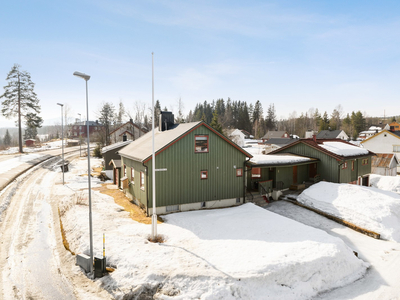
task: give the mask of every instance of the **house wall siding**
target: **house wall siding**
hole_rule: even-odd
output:
[[[157,207],[161,207],[219,200],[243,198],[243,179],[244,174],[243,165],[246,158],[245,154],[221,138],[216,134],[204,126],[200,126],[156,155],[156,169],[162,169],[165,171],[156,171],[156,201]],[[148,174],[144,192],[140,189],[139,184],[140,171],[144,171],[144,167],[142,163],[125,158],[123,158],[123,163],[130,167],[134,167],[135,171],[135,184],[129,186],[128,192],[135,198],[139,200],[143,205],[147,206],[147,194],[149,201],[149,208],[152,208],[152,162],[151,158],[146,164],[148,168]],[[209,138],[209,153],[195,153],[195,135],[207,135]],[[201,179],[201,171],[207,171],[208,175],[208,179]],[[235,173],[238,168],[242,169],[243,177],[237,177]],[[129,168],[127,174],[130,180],[130,170]]]
[[[321,174],[320,175],[321,180],[338,183],[338,176],[339,172],[337,160],[313,148],[301,143],[298,144],[293,146],[287,149],[282,150],[282,153],[290,153],[308,157],[320,159],[321,162],[317,165],[317,174]]]
[[[138,203],[142,204],[143,206],[147,206],[147,197],[146,184],[147,178],[146,173],[146,169],[141,162],[135,161],[121,156],[122,169],[125,164],[127,168],[127,175],[129,182],[129,186],[126,191],[128,195],[131,198],[138,201]],[[145,187],[143,190],[140,186],[140,174],[142,171],[145,175]],[[132,183],[132,178],[131,174],[132,167],[134,170],[134,180]]]

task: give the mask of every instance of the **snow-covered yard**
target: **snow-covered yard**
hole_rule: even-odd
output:
[[[108,196],[92,191],[93,209],[93,220],[95,256],[102,256],[102,234],[106,234],[106,249],[107,263],[117,267],[116,271],[96,281],[116,298],[120,298],[125,294],[137,295],[142,291],[155,293],[159,299],[308,299],[324,291],[349,284],[364,276],[369,265],[356,257],[351,249],[340,239],[331,236],[325,232],[302,224],[250,204],[246,204],[239,207],[178,213],[165,216],[165,222],[158,225],[158,232],[164,236],[165,242],[161,244],[150,243],[147,239],[151,231],[151,226],[135,222]],[[60,186],[59,193],[61,200],[60,211],[64,228],[72,251],[88,254],[89,249],[87,192],[84,186],[86,178],[79,175],[87,173],[84,159],[70,163],[71,172],[66,173],[67,186]],[[100,183],[94,178],[93,187]],[[76,267],[77,272],[82,272],[80,268]]]
[[[327,213],[364,228],[380,234],[383,239],[400,242],[400,195],[389,191],[385,191],[375,188],[346,184],[338,184],[325,182],[321,182],[312,186],[305,190],[297,197],[297,201],[311,207],[314,207]]]
[[[40,147],[23,147],[23,151],[26,153],[32,153],[37,152],[54,149],[58,149],[62,147],[62,143],[61,138],[60,140],[51,142],[48,142],[42,143]],[[17,147],[10,147],[9,149],[0,151],[0,155],[13,154],[15,154],[19,152],[19,148]],[[64,140],[64,148],[66,145],[68,140]]]

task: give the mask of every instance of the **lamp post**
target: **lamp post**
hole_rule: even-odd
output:
[[[82,140],[81,133],[81,115],[79,112],[78,114],[80,117],[79,133],[79,137],[80,147],[80,158],[81,156],[81,144]]]
[[[59,103],[57,103],[61,108],[61,113],[62,129],[62,166],[63,182],[63,186],[64,184],[64,166],[65,162],[64,161],[64,143],[63,126],[63,104]]]
[[[92,219],[92,211],[91,190],[91,179],[90,172],[91,174],[90,159],[90,148],[89,143],[90,145],[89,128],[89,119],[88,98],[88,81],[90,78],[90,76],[86,74],[79,72],[74,72],[73,75],[84,79],[86,83],[86,100],[87,122],[87,139],[88,171],[88,184],[89,206],[89,219],[90,241],[90,256],[91,260],[90,267],[90,273],[94,272],[93,271],[93,263],[94,259],[93,254],[93,240]]]

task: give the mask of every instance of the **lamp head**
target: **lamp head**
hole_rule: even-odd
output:
[[[78,72],[77,71],[73,73],[73,75],[78,77],[82,78],[87,81],[90,79],[90,76],[84,73]]]
[[[64,105],[60,103],[58,103],[56,104],[62,107]]]

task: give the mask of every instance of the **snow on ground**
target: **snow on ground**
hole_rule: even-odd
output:
[[[340,142],[325,142],[319,146],[331,152],[341,156],[351,156],[367,154],[369,153],[369,151],[363,148],[362,148],[344,143]]]
[[[92,194],[93,210],[94,250],[95,256],[102,256],[102,233],[106,234],[106,251],[107,263],[116,267],[116,271],[95,281],[119,300],[126,294],[133,296],[144,290],[156,293],[159,299],[308,299],[323,291],[349,284],[360,278],[365,274],[368,264],[355,257],[351,249],[345,245],[343,241],[318,230],[250,204],[224,209],[195,211],[166,215],[164,224],[158,224],[158,233],[164,236],[165,242],[160,244],[147,242],[152,226],[135,222],[109,197],[94,190]],[[61,201],[60,210],[64,229],[72,252],[89,254],[88,218],[87,191],[84,187],[86,169],[85,160],[71,161],[70,172],[65,173],[67,184],[58,189]],[[96,187],[99,181],[94,178],[92,186]],[[61,173],[55,167],[54,171]]]
[[[23,151],[27,153],[38,152],[46,150],[57,149],[61,148],[62,146],[62,141],[60,140],[58,141],[43,143],[41,147],[23,147]],[[19,153],[19,147],[10,147],[9,149],[0,151],[0,155],[3,154],[14,154]],[[66,141],[64,141],[64,146],[66,146]]]
[[[382,190],[395,192],[396,193],[400,193],[400,176],[385,176],[374,174],[370,174],[370,184],[371,186]]]
[[[297,201],[308,206],[314,207],[327,213],[338,217],[366,229],[379,233],[381,238],[399,242],[400,240],[400,195],[390,192],[368,187],[346,184],[338,184],[325,182],[321,182],[312,186],[305,190],[297,197]]]
[[[6,173],[12,169],[13,169],[24,163],[28,163],[37,159],[38,158],[44,156],[40,154],[33,154],[27,155],[21,154],[21,155],[0,162],[0,174],[2,174]]]

